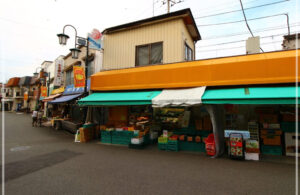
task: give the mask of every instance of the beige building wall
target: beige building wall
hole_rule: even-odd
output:
[[[104,44],[103,65],[103,70],[119,69],[126,68],[135,67],[135,62],[136,46],[141,45],[158,42],[163,42],[163,63],[170,63],[184,61],[184,45],[185,39],[190,46],[194,51],[194,44],[192,39],[182,19],[179,18],[171,20],[147,25],[132,29],[116,32],[109,34],[105,34],[103,40]]]

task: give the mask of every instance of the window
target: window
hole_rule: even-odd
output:
[[[157,64],[162,63],[163,57],[163,46],[162,42],[158,42],[160,43],[154,43],[140,46],[136,46],[136,66],[141,66],[153,64]]]
[[[66,73],[66,86],[69,85],[74,84],[74,80],[73,69],[69,69],[71,70],[67,70]]]
[[[94,75],[94,60],[92,60],[88,62],[87,73],[87,78],[89,78],[93,73]]]
[[[185,59],[186,61],[190,61],[193,60],[193,51],[187,44],[186,42],[185,44]]]

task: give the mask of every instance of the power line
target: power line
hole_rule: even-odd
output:
[[[216,44],[204,45],[198,45],[197,48],[204,47],[210,47],[214,46],[223,45],[229,44],[243,42],[247,40],[236,40],[238,41],[225,42]],[[263,39],[272,37],[283,36],[281,35],[286,35],[285,33],[284,34],[280,34],[265,36],[259,38]]]
[[[237,20],[239,21],[235,21],[220,23],[209,24],[203,25],[196,25],[199,27],[211,26],[220,25],[228,24],[237,23],[244,22],[244,20]],[[268,18],[273,17],[284,15],[286,14],[284,13],[280,14],[270,15],[268,16],[260,17],[249,19],[247,20],[250,21],[255,20]]]
[[[238,10],[234,10],[220,13],[203,16],[193,18],[195,19],[199,19],[204,18],[217,16],[231,13],[243,11],[239,9]],[[256,6],[245,8],[243,9],[246,10],[253,9],[263,7],[272,5],[281,3],[289,1],[290,0],[282,0],[284,1],[280,1],[266,4]]]
[[[248,24],[246,16],[244,10],[242,2],[242,0],[238,0],[240,1],[242,11],[246,25],[248,29],[252,36],[253,38],[254,36]]]
[[[247,34],[249,33],[245,31],[244,32],[228,34],[217,36],[211,36],[204,39],[202,39],[202,41],[214,39],[228,37],[237,36]],[[254,32],[262,32],[266,31],[282,29],[286,28],[286,26],[284,25],[278,25],[280,26],[276,26],[267,28],[263,28],[252,31]],[[292,27],[296,27],[300,25],[300,23],[293,23],[289,26]]]
[[[229,50],[241,48],[245,48],[245,46],[240,46],[236,47],[224,48],[213,49],[209,50],[198,50],[195,52],[208,52],[220,50]],[[264,45],[278,43],[282,43],[282,41],[271,41],[273,42],[269,42],[261,43],[261,45]]]

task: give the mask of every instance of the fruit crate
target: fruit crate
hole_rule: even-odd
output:
[[[111,138],[109,138],[101,137],[101,142],[104,143],[112,143],[112,142]]]
[[[206,151],[205,148],[205,144],[203,143],[190,142],[184,141],[179,141],[179,150],[188,151],[200,152],[204,152]]]
[[[272,146],[263,145],[262,144],[261,149],[262,154],[279,155],[282,155],[282,147],[280,146]]]
[[[167,150],[167,143],[158,143],[158,146],[159,150]]]
[[[167,144],[167,150],[170,151],[178,151],[179,150],[178,141],[176,140],[169,140]]]

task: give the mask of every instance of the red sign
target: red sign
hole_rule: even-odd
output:
[[[41,97],[47,97],[47,87],[43,86],[41,86]]]
[[[77,66],[73,66],[74,80],[74,87],[76,88],[85,87],[85,73],[83,67]]]

